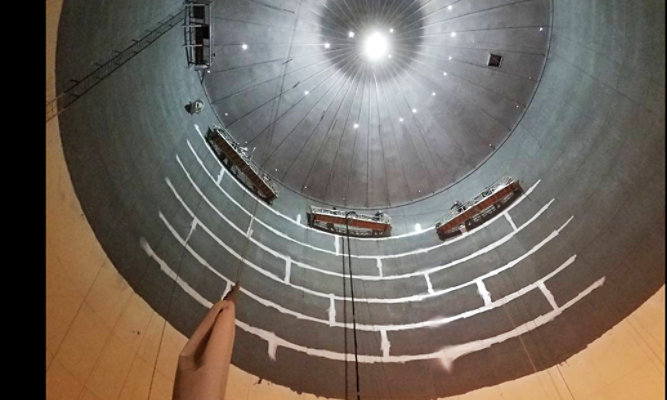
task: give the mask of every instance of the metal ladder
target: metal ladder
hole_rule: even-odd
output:
[[[97,68],[83,78],[77,80],[71,79],[72,85],[59,94],[53,99],[46,102],[46,122],[47,122],[62,112],[74,102],[128,61],[148,47],[160,37],[176,25],[183,21],[184,17],[184,7],[181,7],[176,13],[168,16],[162,20],[151,30],[139,39],[132,39],[133,43],[121,51],[114,50],[115,55],[102,64],[98,64]]]

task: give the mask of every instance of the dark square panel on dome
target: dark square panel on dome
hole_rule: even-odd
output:
[[[487,65],[493,67],[500,67],[502,61],[502,57],[501,55],[493,54],[489,54],[489,57]]]

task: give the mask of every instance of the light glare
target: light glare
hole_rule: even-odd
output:
[[[388,52],[389,44],[387,38],[379,32],[375,32],[368,35],[365,39],[363,43],[363,52],[366,58],[370,61],[376,61],[384,57]]]

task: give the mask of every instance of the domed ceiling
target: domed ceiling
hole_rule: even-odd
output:
[[[235,138],[251,151],[254,161],[287,187],[306,196],[334,205],[362,208],[377,208],[402,204],[442,191],[476,168],[508,137],[529,103],[540,78],[548,47],[549,1],[413,1],[409,0],[319,1],[285,1],[233,0],[214,3],[212,22],[215,41],[213,68],[204,80],[212,105]],[[491,53],[502,57],[499,67],[488,66]]]

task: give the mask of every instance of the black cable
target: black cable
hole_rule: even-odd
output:
[[[354,291],[352,275],[351,254],[350,240],[349,231],[349,215],[352,214],[356,215],[356,212],[352,211],[348,211],[345,215],[346,223],[347,248],[348,256],[348,268],[350,281],[351,291],[352,312],[354,345],[355,363],[356,382],[356,386],[357,400],[360,400],[360,387],[359,383],[358,360],[357,340],[356,327],[356,315],[355,310]]]
[[[347,316],[346,309],[347,311],[346,302],[346,291],[345,258],[345,242],[343,242],[342,254],[342,259],[343,291],[343,318],[344,340],[344,355],[345,353],[344,367],[345,379],[344,377],[345,385],[345,400],[348,400],[348,379],[347,348]]]

